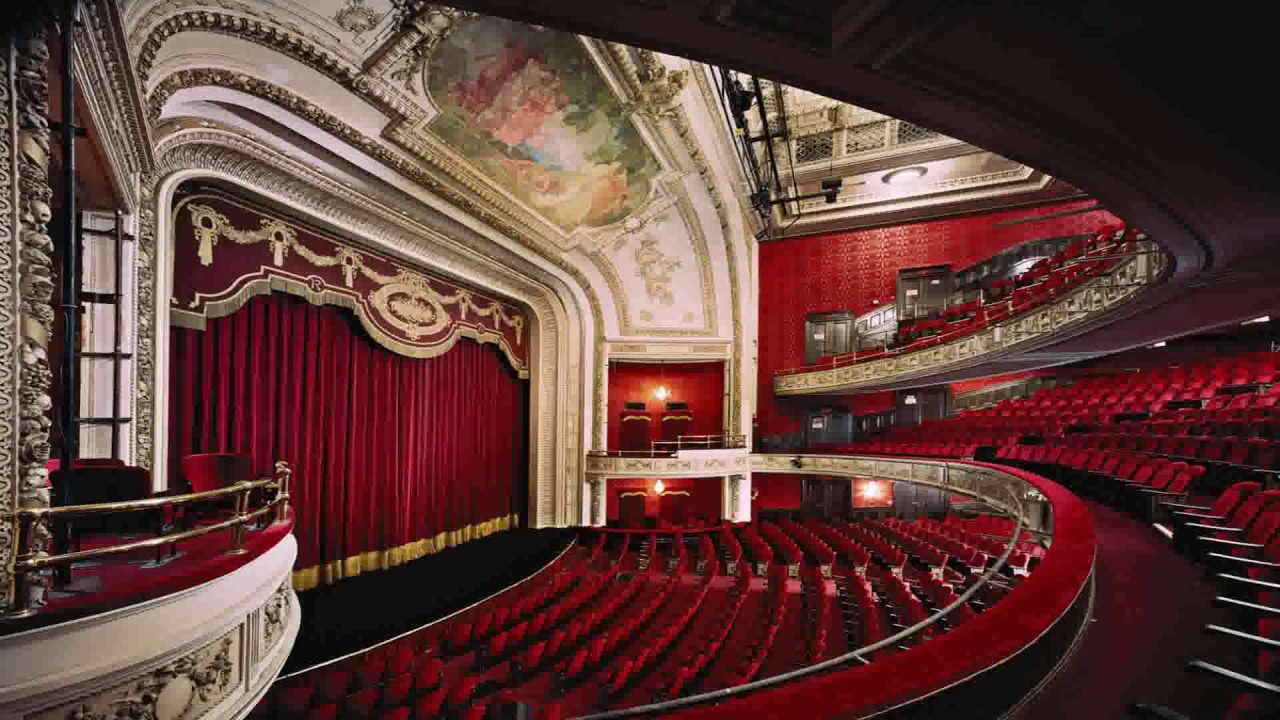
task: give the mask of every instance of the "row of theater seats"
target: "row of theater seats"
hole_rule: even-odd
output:
[[[1194,364],[1083,379],[1071,386],[1040,391],[1030,398],[1003,402],[994,407],[917,427],[897,429],[881,440],[828,450],[961,457],[994,445],[996,461],[1039,472],[1079,492],[1142,514],[1172,532],[1174,547],[1204,563],[1218,583],[1216,603],[1230,610],[1233,622],[1206,628],[1239,651],[1193,661],[1188,667],[1239,690],[1225,718],[1280,718],[1280,490],[1274,488],[1280,421],[1276,409],[1277,353],[1238,354]],[[1193,713],[1191,717],[1218,717]]]
[[[1030,397],[1005,401],[994,406],[914,427],[893,428],[882,438],[821,449],[828,451],[944,457],[972,457],[984,447],[995,447],[998,459],[1028,460],[1050,465],[1085,462],[1078,451],[1093,450],[1088,462],[1101,462],[1128,454],[1183,462],[1203,468],[1199,490],[1212,491],[1232,479],[1280,469],[1280,384],[1274,384],[1280,353],[1264,352],[1221,358],[1185,366],[1084,378],[1070,386],[1042,390]]]
[[[554,719],[609,708],[630,707],[746,683],[835,657],[879,641],[953,603],[988,566],[996,547],[958,522],[781,519],[688,533],[614,533],[584,530],[578,544],[528,581],[446,619],[366,651],[278,681],[250,717],[280,719],[409,720],[441,717],[480,720],[491,707],[528,706],[531,718]],[[869,660],[905,648],[967,620],[996,602],[1027,572],[1026,558],[1015,552],[1008,570],[924,634],[867,656]]]
[[[884,347],[820,357],[815,365],[781,371],[777,374],[787,374],[875,359],[888,355],[919,350],[976,333],[996,323],[1025,313],[1053,301],[1114,266],[1120,257],[1133,252],[1137,242],[1145,237],[1139,230],[1108,225],[1088,237],[1075,241],[1063,252],[1041,261],[1015,278],[996,282],[982,300],[958,304],[949,308],[939,317],[911,322],[901,320],[892,344]]]

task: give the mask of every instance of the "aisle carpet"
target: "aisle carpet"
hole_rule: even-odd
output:
[[[1077,653],[1048,688],[1029,705],[1020,717],[1041,719],[1106,720],[1136,717],[1129,708],[1136,702],[1164,705],[1199,718],[1219,718],[1231,694],[1225,683],[1183,670],[1189,660],[1221,658],[1233,649],[1201,630],[1206,623],[1234,624],[1228,614],[1210,605],[1216,589],[1202,566],[1174,552],[1171,543],[1147,523],[1096,502],[1085,500],[1094,519],[1098,540],[1094,618]]]

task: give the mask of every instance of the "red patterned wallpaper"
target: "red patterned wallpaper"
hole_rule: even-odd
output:
[[[686,401],[694,418],[687,434],[718,434],[724,431],[724,361],[681,363],[647,363],[611,362],[608,374],[608,426],[607,449],[620,449],[620,417],[626,402],[644,401],[650,418],[651,440],[661,440],[661,417],[666,405],[652,394],[658,385],[664,385],[671,393],[667,401]]]
[[[760,249],[758,431],[767,434],[799,431],[808,408],[840,401],[833,397],[775,399],[771,388],[774,371],[804,364],[803,322],[807,313],[848,309],[860,314],[873,309],[877,299],[881,304],[894,302],[897,272],[901,268],[948,263],[960,270],[1004,249],[1028,240],[1091,232],[1118,219],[1102,210],[998,228],[992,227],[996,222],[1083,207],[1093,201],[1072,202],[861,230],[808,236],[761,244]],[[854,399],[851,409],[857,415],[865,412]]]

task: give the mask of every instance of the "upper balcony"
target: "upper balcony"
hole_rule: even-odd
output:
[[[1037,265],[1010,284],[1007,292],[956,308],[945,318],[916,324],[913,337],[899,333],[902,343],[823,358],[818,364],[777,371],[773,382],[777,395],[833,394],[925,385],[958,378],[962,374],[973,376],[1008,371],[1008,360],[1080,336],[1125,314],[1125,306],[1147,289],[1163,280],[1171,266],[1164,252],[1142,233],[1129,229],[1081,243],[1054,261]],[[1041,357],[1032,364],[1052,365]]]

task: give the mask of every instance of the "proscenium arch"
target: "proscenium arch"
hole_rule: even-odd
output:
[[[564,472],[570,447],[568,432],[579,438],[581,430],[557,421],[565,400],[562,383],[544,381],[550,375],[563,374],[572,363],[572,356],[581,352],[583,343],[573,335],[581,334],[584,323],[581,310],[572,294],[543,285],[539,294],[515,295],[515,299],[527,308],[532,318],[530,372],[538,386],[530,391],[530,472],[529,492],[530,524],[537,526],[562,525],[578,521],[572,514],[576,493],[571,492],[580,481]],[[154,342],[155,352],[153,418],[153,459],[155,483],[162,488],[167,470],[169,341],[168,307],[172,280],[173,205],[175,192],[183,183],[191,181],[213,182],[291,210],[322,226],[428,267],[439,268],[428,258],[407,253],[404,248],[387,248],[335,217],[322,215],[316,208],[301,207],[288,196],[247,178],[222,170],[205,167],[187,167],[171,169],[157,181],[153,199],[156,215],[156,239],[154,311],[155,323]],[[469,277],[452,268],[446,272],[492,292],[513,296],[507,288],[494,288],[476,273]]]

